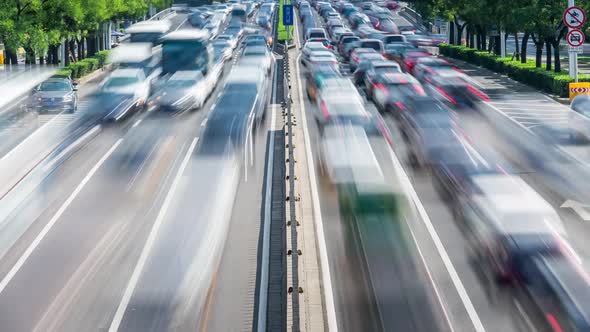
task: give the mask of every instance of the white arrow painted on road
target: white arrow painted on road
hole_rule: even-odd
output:
[[[589,206],[585,204],[583,204],[574,200],[566,200],[561,206],[561,208],[571,208],[574,212],[578,214],[581,219],[585,221],[590,221],[590,212],[589,212],[584,208]]]

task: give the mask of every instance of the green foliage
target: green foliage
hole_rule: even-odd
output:
[[[468,62],[508,76],[516,80],[547,92],[563,97],[567,97],[568,93],[568,84],[573,81],[566,71],[559,73],[547,71],[543,68],[536,68],[534,60],[530,59],[525,63],[509,58],[502,58],[484,51],[480,51],[462,46],[458,46],[446,44],[440,44],[439,49],[441,54],[450,57]],[[582,75],[579,75],[579,81],[584,82],[590,82],[590,75]]]
[[[98,52],[95,56],[79,61],[75,63],[72,63],[67,67],[59,71],[70,74],[72,79],[77,79],[82,77],[94,71],[103,67],[105,63],[105,59],[107,58],[109,51],[105,49],[105,51]]]

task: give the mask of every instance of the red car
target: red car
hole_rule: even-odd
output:
[[[432,56],[428,53],[424,52],[407,52],[404,57],[403,61],[400,65],[404,71],[413,74],[413,69],[419,59],[424,57],[428,57]]]
[[[397,10],[400,6],[398,2],[394,1],[386,1],[385,5],[386,7],[387,8],[391,10]]]

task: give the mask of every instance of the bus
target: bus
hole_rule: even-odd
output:
[[[200,70],[205,77],[213,66],[214,55],[213,57],[213,49],[209,41],[209,34],[205,31],[194,29],[187,29],[172,32],[162,37],[162,74],[171,74],[177,71],[192,70]]]
[[[159,43],[159,39],[165,35],[169,31],[171,27],[170,22],[166,20],[160,21],[145,21],[137,23],[126,29],[125,32],[130,35],[128,41],[132,43],[151,43],[152,45],[156,45]]]
[[[214,2],[211,0],[175,0],[172,6],[172,8],[178,9],[183,8],[194,8],[206,5],[210,5]]]

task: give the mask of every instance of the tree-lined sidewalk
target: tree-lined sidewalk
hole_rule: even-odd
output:
[[[65,41],[66,49],[65,66],[71,61],[75,62],[94,55],[104,49],[104,45],[110,43],[110,39],[106,41],[100,39],[105,38],[101,27],[108,22],[117,22],[123,20],[135,20],[145,16],[151,6],[161,9],[170,6],[172,0],[1,0],[0,5],[0,41],[5,47],[5,64],[17,64],[17,49],[21,47],[26,51],[26,63],[41,63],[58,64],[58,53],[61,43]]]
[[[537,68],[542,67],[545,59],[545,69],[561,73],[561,66],[559,42],[565,37],[568,28],[562,21],[564,11],[568,4],[567,0],[415,0],[412,4],[423,16],[431,21],[437,16],[448,19],[450,23],[450,44],[462,45],[500,55],[500,37],[497,32],[501,30],[514,37],[511,41],[514,43],[515,55],[523,63],[527,63],[527,47],[529,39],[533,41],[535,48],[535,64]],[[579,6],[586,10],[590,9],[590,5],[586,2],[580,2]],[[463,44],[461,37],[455,39],[455,33],[462,37],[464,31],[467,38]],[[547,56],[543,60],[543,50]],[[524,33],[521,39],[518,33]],[[584,32],[588,31],[585,26]]]

